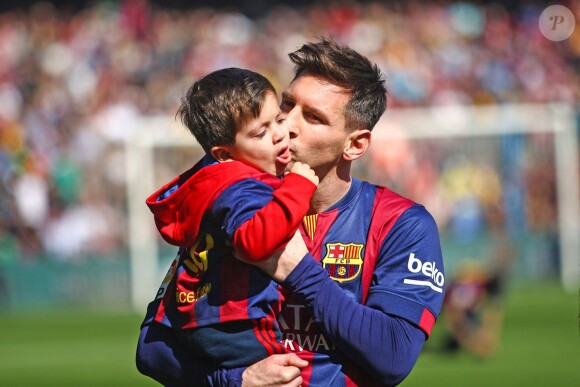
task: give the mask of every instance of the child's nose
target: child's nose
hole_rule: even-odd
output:
[[[279,142],[283,140],[287,134],[287,130],[283,123],[279,123],[281,124],[276,124],[274,128],[273,138],[275,142]]]

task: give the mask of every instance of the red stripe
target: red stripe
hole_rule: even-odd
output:
[[[269,317],[264,317],[266,318],[262,318],[266,321],[267,325],[267,329],[265,331],[269,338],[269,342],[271,346],[272,346],[275,353],[285,353],[283,345],[276,340],[276,335],[274,329],[274,324],[277,324]]]
[[[171,303],[175,304],[176,280],[177,273],[174,274],[167,287],[164,295],[160,302],[157,310],[156,315],[154,320],[161,323],[166,315],[165,308],[166,304],[172,305]]]
[[[249,319],[248,310],[248,300],[249,279],[250,275],[248,266],[235,259],[231,259],[225,264],[221,264],[221,271],[219,287],[220,289],[220,299],[221,303],[220,310],[220,322],[229,321],[235,314],[235,319]]]
[[[159,305],[156,315],[154,320],[158,322],[162,322],[163,318],[165,315],[165,313],[164,300],[162,300]]]
[[[301,370],[301,374],[303,381],[302,386],[308,386],[312,375],[313,361],[314,357],[314,353],[305,351],[300,351],[302,352],[296,352],[297,355],[301,358],[308,361],[308,366],[307,366]]]
[[[316,226],[316,236],[325,236],[334,222],[338,215],[338,208],[330,212],[322,214],[318,214]],[[324,238],[322,237],[315,240],[304,239],[310,253],[316,260],[320,262],[321,258],[321,253],[322,245]]]
[[[284,353],[285,352],[284,348],[281,344],[277,342],[273,327],[274,322],[270,318],[266,317],[258,320],[256,319],[251,320],[254,327],[254,333],[256,338],[264,347],[267,351],[269,355],[276,354]]]
[[[356,383],[345,374],[345,387],[358,387],[360,386]]]
[[[429,336],[434,325],[436,321],[436,320],[433,314],[426,308],[423,311],[421,318],[419,322],[419,327]]]
[[[375,194],[375,199],[373,204],[372,217],[366,247],[362,272],[362,303],[364,306],[367,297],[380,247],[382,242],[400,215],[415,203],[410,200],[405,198],[391,191],[384,187],[380,187]]]
[[[264,347],[267,351],[269,356],[274,354],[273,348],[269,345],[268,341],[264,338],[262,333],[263,327],[263,319],[257,320],[253,319],[255,320],[251,320],[254,326],[254,332],[255,336],[257,339]]]

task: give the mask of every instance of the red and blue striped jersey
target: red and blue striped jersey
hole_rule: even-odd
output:
[[[372,370],[381,368],[381,353],[374,353],[370,345],[380,343],[382,332],[373,330],[372,319],[380,318],[382,314],[400,317],[418,327],[428,336],[440,311],[444,293],[443,263],[436,223],[425,208],[382,187],[353,179],[352,186],[347,195],[334,206],[323,213],[306,217],[302,226],[302,233],[310,252],[291,274],[283,285],[292,291],[287,293],[278,319],[286,349],[310,361],[310,365],[301,372],[306,386],[325,386],[374,385],[376,381],[371,380]]]
[[[425,208],[388,190],[353,178],[349,192],[333,207],[322,213],[305,217],[301,226],[301,231],[309,252],[283,283],[284,293],[278,320],[286,350],[295,352],[311,364],[301,372],[305,386],[365,386],[398,384],[414,363],[439,314],[443,300],[445,284],[442,256],[437,226]],[[231,382],[240,381],[243,368],[235,368],[209,377],[219,384],[220,378],[232,376]],[[160,300],[151,303],[144,324],[148,324]],[[175,278],[171,270],[167,280]]]
[[[193,328],[236,320],[258,319],[268,316],[274,319],[279,309],[281,298],[277,285],[257,268],[233,258],[234,251],[249,261],[260,261],[268,258],[291,238],[309,207],[309,202],[316,186],[303,176],[291,173],[280,179],[237,161],[218,163],[207,155],[199,163],[152,194],[146,201],[154,215],[156,224],[165,241],[180,247],[177,258],[173,263],[157,295],[160,300],[155,317],[155,321],[177,329]]]

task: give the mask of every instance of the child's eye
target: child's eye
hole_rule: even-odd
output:
[[[266,134],[266,130],[263,130],[254,136],[257,138],[263,138]]]
[[[284,122],[286,118],[284,118],[286,117],[281,115],[276,118],[276,123],[280,124],[280,123]]]

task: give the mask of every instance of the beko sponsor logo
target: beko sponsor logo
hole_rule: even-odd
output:
[[[408,278],[404,279],[404,283],[414,285],[425,286],[429,287],[435,291],[442,293],[442,288],[445,282],[444,274],[440,271],[438,269],[435,262],[424,262],[417,258],[413,252],[409,256],[407,268],[411,273],[415,274],[419,273],[428,278],[424,280],[420,279],[412,279]]]

